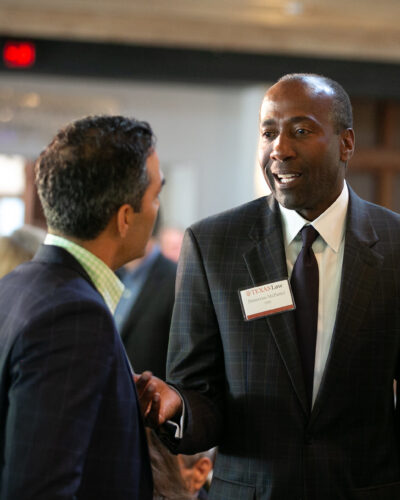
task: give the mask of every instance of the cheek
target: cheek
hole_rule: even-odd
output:
[[[270,189],[272,189],[275,183],[275,180],[271,172],[270,167],[269,158],[265,160],[265,163],[260,163],[260,167],[262,171],[263,176],[266,182]]]
[[[274,186],[275,180],[273,176],[269,170],[266,171],[264,168],[263,171],[264,178],[267,184],[271,191],[273,191],[274,190]]]
[[[160,203],[158,199],[157,199],[155,203],[153,205],[153,210],[154,218],[156,218],[160,207]]]
[[[159,202],[155,203],[152,203],[152,204],[147,214],[147,225],[153,227],[155,223],[157,216],[159,208]]]
[[[267,164],[269,160],[270,150],[265,148],[261,146],[259,146],[258,153],[258,160],[260,165],[264,170],[265,165]]]

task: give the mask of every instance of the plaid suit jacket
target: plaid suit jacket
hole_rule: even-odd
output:
[[[111,315],[102,298],[79,263],[65,249],[44,245],[32,261],[19,267],[0,282],[0,500],[52,500],[59,499],[150,500],[152,496],[152,482],[146,440],[138,407],[135,389],[126,356]]]
[[[392,500],[400,497],[399,413],[394,404],[393,381],[399,374],[400,337],[400,216],[385,209],[363,201],[350,190],[340,295],[331,347],[322,383],[312,411],[308,410],[292,311],[248,322],[243,321],[237,290],[284,279],[287,272],[279,209],[273,197],[263,198],[195,224],[187,230],[178,268],[176,304],[173,316],[168,364],[168,380],[178,387],[186,403],[187,420],[183,439],[175,444],[175,452],[192,453],[220,445],[209,495],[210,500],[336,500],[345,499]]]

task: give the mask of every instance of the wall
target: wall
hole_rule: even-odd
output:
[[[201,86],[180,84],[130,83],[116,81],[24,77],[24,79],[7,78],[5,74],[0,83],[0,154],[22,154],[31,159],[35,157],[64,123],[88,114],[119,113],[149,121],[158,137],[157,148],[167,181],[163,198],[166,223],[185,226],[198,219],[254,198],[254,177],[255,159],[258,134],[258,109],[267,86]]]

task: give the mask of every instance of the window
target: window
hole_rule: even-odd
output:
[[[12,156],[0,155],[0,235],[7,235],[24,224],[25,205],[24,205],[25,177],[25,161],[23,157],[15,155]]]

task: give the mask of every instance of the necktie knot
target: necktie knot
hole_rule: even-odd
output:
[[[315,241],[319,234],[317,230],[311,225],[305,225],[301,230],[302,243],[302,247],[307,250],[311,247],[314,241]]]

